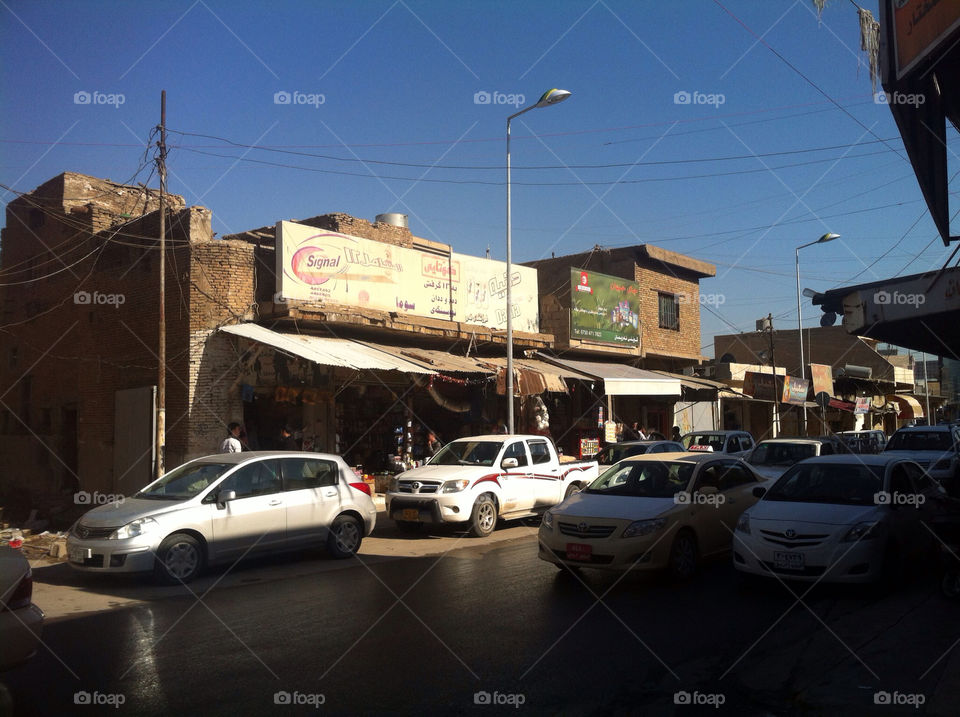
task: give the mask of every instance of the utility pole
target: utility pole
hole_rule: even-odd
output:
[[[166,156],[167,150],[165,140],[166,94],[164,89],[161,93],[161,117],[158,147],[159,151],[157,161],[160,184],[159,219],[159,280],[160,286],[158,320],[158,369],[155,447],[156,451],[155,474],[158,478],[165,473],[165,398],[166,346],[165,297],[165,268]]]

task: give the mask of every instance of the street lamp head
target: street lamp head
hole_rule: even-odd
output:
[[[831,241],[836,239],[840,237],[840,235],[835,233],[826,233],[817,240],[817,243],[823,243]]]
[[[542,95],[534,107],[543,107],[559,103],[565,100],[571,96],[571,92],[560,89],[550,89]]]

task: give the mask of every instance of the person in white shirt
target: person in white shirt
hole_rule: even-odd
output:
[[[242,452],[242,445],[239,439],[241,428],[240,424],[232,421],[228,426],[228,435],[221,444],[220,449],[220,453],[227,453]]]

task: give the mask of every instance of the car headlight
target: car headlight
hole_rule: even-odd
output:
[[[665,518],[658,518],[656,519],[651,519],[636,521],[630,524],[624,531],[621,537],[626,538],[638,537],[642,536],[649,535],[663,528],[667,521]]]
[[[859,540],[869,540],[877,537],[880,531],[880,522],[860,522],[851,528],[843,538],[843,542],[851,542]]]
[[[735,528],[736,532],[740,532],[746,534],[751,534],[750,521],[750,516],[744,511],[739,517]]]
[[[459,492],[467,488],[471,481],[468,479],[458,479],[454,480],[448,480],[443,483],[441,491],[444,493],[452,493]]]
[[[543,527],[549,528],[553,528],[553,515],[551,511],[547,510],[543,515],[542,519],[542,523]]]
[[[110,535],[108,539],[127,539],[146,534],[157,528],[157,522],[150,518],[142,518],[133,521],[120,528]]]

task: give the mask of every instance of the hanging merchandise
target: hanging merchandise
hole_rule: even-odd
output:
[[[598,409],[598,415],[597,424],[598,428],[604,428],[604,406],[599,406]]]

